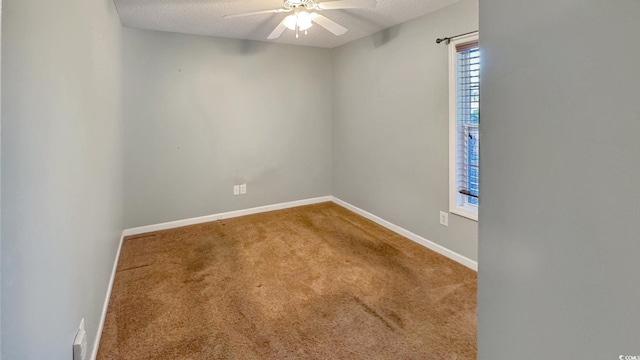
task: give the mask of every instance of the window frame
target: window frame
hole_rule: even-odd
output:
[[[451,40],[448,45],[449,61],[449,212],[478,222],[478,210],[479,206],[466,204],[465,202],[460,200],[464,195],[459,193],[457,187],[457,161],[458,157],[457,150],[457,75],[458,71],[457,66],[457,53],[456,45],[479,41],[479,33],[475,32]]]

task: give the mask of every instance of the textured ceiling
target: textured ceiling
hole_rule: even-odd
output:
[[[127,27],[221,37],[265,41],[315,47],[333,48],[439,9],[454,3],[460,0],[377,0],[377,6],[373,9],[323,10],[322,14],[347,28],[348,32],[341,36],[336,36],[316,24],[309,30],[307,35],[301,34],[297,40],[293,31],[286,30],[282,36],[275,40],[266,40],[270,33],[288,14],[266,14],[247,17],[224,19],[224,15],[278,8],[283,7],[283,0],[114,0],[123,25]]]

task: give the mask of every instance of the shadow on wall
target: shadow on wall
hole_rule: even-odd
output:
[[[237,41],[225,42],[222,47],[229,53],[243,55],[253,55],[258,54],[265,51],[268,47],[271,44],[265,41],[261,41],[241,39],[237,39]],[[258,31],[266,26],[270,26],[270,19],[267,18],[251,29],[246,34],[250,34]],[[215,40],[213,40],[218,47],[220,43]],[[225,44],[229,44],[228,46]]]
[[[265,51],[270,44],[265,42],[258,41],[252,40],[240,40],[219,42],[219,39],[212,38],[212,42],[214,46],[220,48],[226,53],[231,54],[235,54],[245,56],[249,56],[258,54]]]
[[[239,40],[238,52],[243,55],[252,55],[260,53],[266,50],[269,45],[269,43],[257,41],[247,40]]]
[[[239,47],[239,53],[245,55],[251,55],[256,54],[262,52],[266,50],[270,43],[265,41],[259,41],[241,40]],[[249,30],[249,34],[263,30],[271,27],[272,22],[270,17],[265,17],[265,19],[259,22],[256,26]],[[269,32],[273,30],[270,28]]]
[[[401,25],[396,25],[398,26],[391,27],[374,34],[371,37],[373,41],[374,47],[378,48],[385,45],[397,37],[400,32]]]
[[[378,48],[388,43],[398,36],[402,24],[401,24],[385,29],[371,35],[370,36],[373,42],[374,47]],[[373,27],[378,28],[384,25],[364,17],[353,11],[345,10],[350,16],[355,18],[359,21],[367,24]]]

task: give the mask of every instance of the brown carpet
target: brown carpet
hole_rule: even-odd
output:
[[[314,205],[271,212],[129,237],[124,241],[97,359],[476,359],[476,273],[333,203]]]

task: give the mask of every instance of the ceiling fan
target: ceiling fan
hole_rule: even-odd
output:
[[[321,2],[317,2],[314,0],[284,0],[283,8],[266,10],[222,16],[226,19],[267,14],[291,13],[281,22],[277,26],[268,37],[268,39],[275,39],[280,37],[287,28],[295,31],[297,39],[301,30],[305,32],[315,23],[329,31],[335,35],[340,36],[347,32],[346,28],[315,11],[346,9],[363,8],[375,8],[377,0],[340,0]]]

